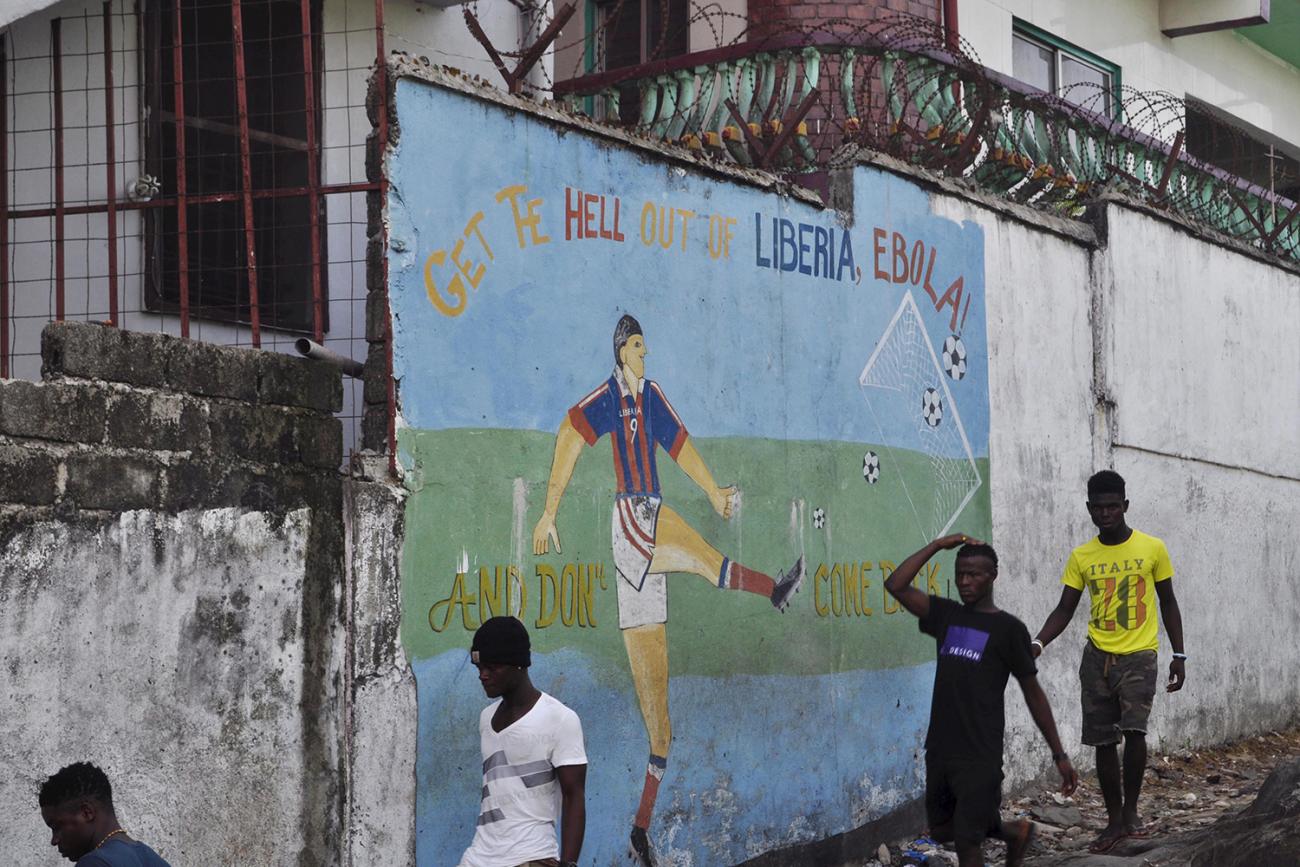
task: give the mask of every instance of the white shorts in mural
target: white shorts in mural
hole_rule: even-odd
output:
[[[654,553],[657,522],[661,501],[659,497],[647,495],[628,495],[616,497],[612,520],[612,547],[616,569],[618,573],[617,592],[620,629],[667,622],[666,574],[650,573],[649,568]]]

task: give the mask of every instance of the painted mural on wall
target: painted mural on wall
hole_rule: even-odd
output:
[[[396,86],[401,138],[392,155],[390,283],[402,414],[398,445],[411,489],[404,563],[402,639],[416,671],[419,695],[418,858],[421,865],[454,864],[473,834],[481,796],[477,720],[485,701],[467,652],[473,629],[493,614],[516,614],[534,636],[533,680],[583,717],[589,759],[586,863],[623,864],[632,827],[643,828],[665,864],[718,865],[854,828],[918,796],[934,649],[882,588],[895,563],[925,540],[952,528],[989,533],[982,232],[932,215],[924,192],[873,169],[857,169],[852,219],[725,179],[707,176],[432,85],[404,79]],[[919,580],[932,592],[950,596],[951,559],[933,561]]]

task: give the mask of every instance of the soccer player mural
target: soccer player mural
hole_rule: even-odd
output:
[[[726,520],[731,517],[736,488],[718,486],[680,419],[657,383],[645,377],[648,348],[640,323],[630,315],[621,316],[613,335],[614,370],[608,379],[569,410],[559,428],[547,486],[544,510],[533,531],[534,555],[545,555],[553,543],[560,552],[557,518],[560,502],[582,451],[607,434],[613,438],[613,463],[617,489],[612,518],[612,547],[617,576],[618,617],[649,742],[649,757],[641,796],[630,835],[630,847],[644,865],[654,863],[647,832],[673,737],[668,705],[667,572],[692,573],[716,584],[719,589],[740,590],[769,598],[778,612],[785,609],[804,579],[804,557],[774,578],[730,560],[711,545],[672,508],[662,503],[656,453],[661,448],[706,495],[715,511]]]

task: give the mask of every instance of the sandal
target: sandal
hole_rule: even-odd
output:
[[[1093,854],[1103,854],[1109,852],[1128,835],[1124,830],[1116,833],[1108,834],[1104,832],[1095,839],[1088,847],[1088,851]]]

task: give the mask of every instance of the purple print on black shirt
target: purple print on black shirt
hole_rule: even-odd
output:
[[[989,636],[987,632],[968,627],[954,625],[948,628],[943,645],[940,651],[940,655],[957,656],[975,662],[980,662]]]

